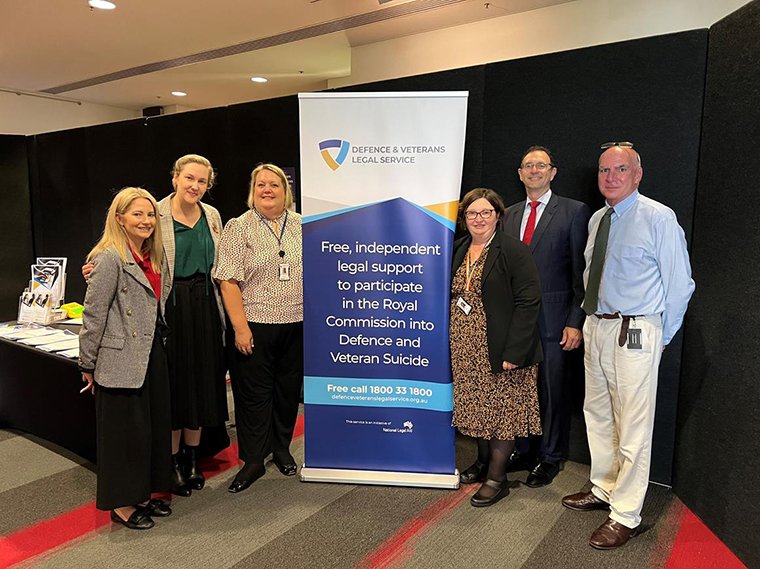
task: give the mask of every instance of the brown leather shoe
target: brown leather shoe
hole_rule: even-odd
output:
[[[606,510],[610,507],[608,503],[596,497],[591,491],[587,492],[581,492],[567,496],[562,499],[562,505],[572,510],[581,511],[602,510]]]
[[[593,548],[601,550],[607,550],[614,549],[626,544],[630,538],[635,537],[639,532],[639,527],[633,528],[629,528],[609,518],[599,527],[595,530],[591,536],[589,543]]]

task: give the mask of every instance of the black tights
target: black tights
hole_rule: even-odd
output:
[[[515,443],[514,439],[505,440],[494,438],[489,440],[477,438],[478,456],[478,462],[488,465],[487,478],[499,482],[503,482],[507,480],[506,471],[508,461],[515,447]],[[497,491],[489,486],[483,485],[479,491],[482,497],[488,498]]]

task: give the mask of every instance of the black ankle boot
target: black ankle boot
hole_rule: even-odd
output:
[[[194,490],[201,490],[205,484],[205,478],[198,465],[198,461],[197,452],[198,448],[193,446],[186,446],[184,450],[184,462],[186,481],[189,487]]]
[[[182,466],[180,462],[180,455],[178,453],[172,455],[172,472],[171,476],[172,482],[171,493],[180,496],[187,497],[191,495],[191,488],[189,487],[182,471]]]

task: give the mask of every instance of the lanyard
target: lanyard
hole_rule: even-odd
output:
[[[263,216],[254,208],[261,221],[262,221],[278,243],[279,249],[278,255],[282,258],[286,255],[282,247],[282,240],[286,226],[288,218],[288,209],[285,210],[285,216],[282,225],[280,229],[280,233],[279,237],[277,236],[265,217]]]
[[[468,293],[470,290],[470,285],[472,278],[474,274],[476,261],[471,264],[470,252],[468,248],[466,259],[466,282],[465,289]],[[495,235],[495,231],[494,233],[485,245],[482,250],[478,260],[483,256],[483,252],[485,252],[488,248]]]

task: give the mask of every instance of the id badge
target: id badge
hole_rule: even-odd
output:
[[[629,328],[627,332],[627,348],[630,350],[643,350],[642,341],[642,330],[638,328]]]
[[[456,305],[465,315],[469,315],[472,309],[472,306],[470,305],[460,296],[457,301]]]
[[[286,262],[282,262],[284,263],[279,263],[278,268],[279,266],[278,277],[279,281],[290,281],[290,265]]]

